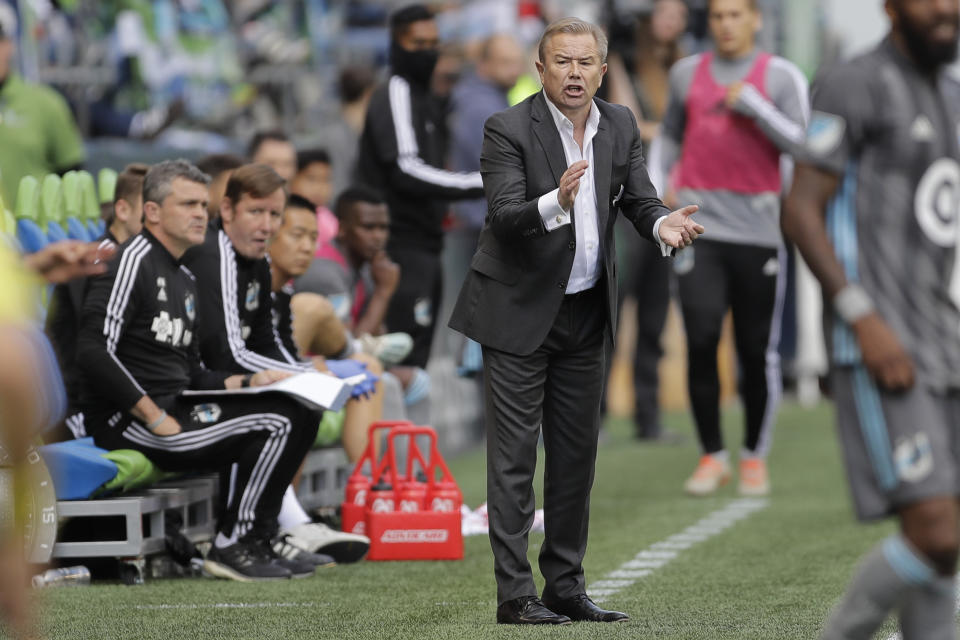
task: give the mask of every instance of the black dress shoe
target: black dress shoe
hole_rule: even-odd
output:
[[[496,617],[499,624],[543,624],[566,625],[571,624],[571,620],[566,616],[556,614],[545,606],[537,596],[525,596],[501,603],[498,607]]]
[[[585,594],[580,594],[569,598],[552,601],[548,604],[550,610],[568,617],[574,621],[611,622],[620,622],[629,620],[629,616],[621,612],[605,610],[599,607]]]

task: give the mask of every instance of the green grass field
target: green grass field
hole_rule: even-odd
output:
[[[832,423],[832,411],[826,406],[810,411],[787,405],[781,413],[771,461],[774,491],[768,506],[718,535],[679,553],[675,559],[606,600],[604,605],[629,612],[633,619],[622,625],[577,624],[563,628],[522,628],[496,625],[492,555],[485,536],[467,538],[463,562],[364,563],[331,568],[310,579],[260,585],[249,585],[204,579],[154,581],[138,588],[113,585],[47,591],[43,594],[42,627],[50,639],[107,638],[179,640],[183,638],[255,638],[259,640],[303,638],[391,639],[524,638],[649,638],[685,640],[815,638],[830,607],[840,595],[858,558],[891,530],[892,524],[865,526],[854,523]],[[737,498],[734,487],[726,487],[715,498],[697,499],[682,496],[681,485],[694,466],[698,453],[687,414],[668,415],[668,425],[688,436],[679,447],[642,446],[631,440],[627,421],[611,421],[602,438],[592,502],[590,543],[585,563],[588,584],[600,579],[651,545],[677,533]],[[449,462],[471,507],[484,500],[484,452],[478,451]],[[737,451],[742,429],[739,411],[728,411],[724,417],[730,450]],[[533,564],[543,535],[533,534],[530,553]],[[878,637],[885,639],[895,630],[889,622]]]

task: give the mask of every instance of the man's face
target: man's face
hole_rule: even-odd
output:
[[[278,175],[289,183],[294,177],[296,173],[296,150],[293,144],[289,142],[268,139],[263,141],[258,148],[252,159],[252,163],[264,164],[271,167]]]
[[[557,33],[550,38],[545,47],[545,59],[536,63],[544,90],[548,98],[563,112],[588,109],[607,69],[607,64],[602,62],[594,36],[590,34],[577,34]]]
[[[655,5],[651,20],[651,30],[654,37],[659,43],[671,43],[681,37],[687,27],[688,11],[686,4],[681,0],[659,0]]]
[[[524,64],[524,53],[521,47],[512,37],[497,37],[490,47],[489,57],[483,61],[481,73],[500,88],[506,91],[513,87],[523,72]]]
[[[172,181],[170,194],[158,205],[152,202],[145,205],[148,220],[158,228],[158,237],[163,236],[182,252],[193,246],[201,244],[204,240],[208,220],[207,209],[207,185],[179,177]]]
[[[246,193],[242,194],[238,202],[232,203],[226,196],[221,203],[221,214],[226,232],[238,253],[246,258],[253,259],[263,258],[266,253],[268,243],[282,224],[282,215],[285,202],[285,195],[283,189],[277,189],[273,194],[263,198],[256,198]]]
[[[958,36],[960,29],[960,0],[888,0],[886,7],[895,31],[899,31],[914,60],[923,67],[933,69],[953,61],[957,56]]]
[[[318,232],[316,216],[315,212],[297,207],[287,207],[284,212],[284,221],[277,234],[270,243],[269,250],[272,265],[292,277],[297,277],[306,272],[314,256],[318,239]]]
[[[737,57],[747,54],[753,49],[756,35],[762,25],[761,13],[751,8],[749,0],[711,0],[709,12],[709,26],[718,53],[725,57]]]
[[[320,206],[327,206],[332,192],[332,174],[330,165],[322,162],[313,162],[297,173],[291,184],[290,191],[301,196]]]
[[[7,37],[0,37],[0,81],[5,80],[9,74],[11,68],[14,49],[13,40]]]
[[[363,202],[355,202],[351,206],[347,216],[341,223],[339,234],[339,238],[353,256],[359,258],[364,262],[369,262],[376,255],[385,249],[389,235],[389,214],[386,204],[375,204]]]
[[[416,51],[433,50],[439,48],[439,32],[435,20],[421,20],[408,25],[406,29],[397,39],[397,44],[402,48],[408,51]]]

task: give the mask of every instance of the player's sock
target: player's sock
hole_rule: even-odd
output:
[[[278,519],[278,523],[281,530],[288,530],[300,524],[309,523],[312,521],[299,502],[291,486],[288,486],[284,494]]]
[[[914,590],[908,594],[901,607],[900,618],[901,631],[903,640],[956,640],[956,628],[954,619],[956,608],[956,578],[939,576],[928,586]]]
[[[934,571],[902,536],[896,535],[888,538],[872,549],[860,564],[843,598],[828,618],[820,640],[868,640],[887,617],[914,590],[927,587],[937,578]]]

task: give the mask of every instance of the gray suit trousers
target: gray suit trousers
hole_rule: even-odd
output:
[[[527,557],[528,535],[536,511],[533,484],[539,436],[542,428],[545,457],[543,500],[546,538],[539,555],[539,567],[545,579],[544,597],[557,600],[586,592],[582,564],[587,542],[590,490],[593,483],[605,367],[606,298],[601,285],[588,291],[566,296],[543,344],[530,355],[521,356],[483,347],[487,440],[487,491],[491,546],[494,554],[499,604],[522,596],[537,595]]]

